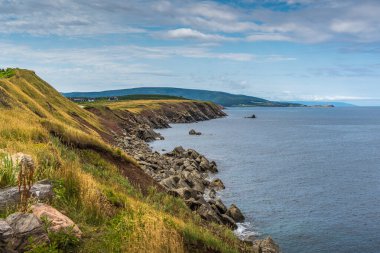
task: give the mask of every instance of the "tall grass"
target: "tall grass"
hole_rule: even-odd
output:
[[[138,167],[137,162],[133,158],[128,156],[124,152],[117,148],[114,148],[107,144],[98,137],[89,134],[69,126],[66,126],[61,123],[55,121],[47,120],[42,120],[41,123],[50,133],[57,137],[65,144],[74,148],[85,149],[91,149],[120,160],[127,163],[131,163]]]
[[[12,186],[17,185],[17,176],[18,170],[17,166],[14,165],[11,158],[7,155],[1,155],[0,158],[0,167],[1,165],[0,174],[0,188],[2,188],[8,186]]]

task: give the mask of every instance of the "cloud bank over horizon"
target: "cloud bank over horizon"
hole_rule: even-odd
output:
[[[380,2],[375,0],[354,1],[312,0],[266,0],[210,1],[182,0],[102,1],[98,0],[88,1],[78,0],[38,1],[0,0],[0,67],[17,67],[33,69],[60,91],[85,91],[127,88],[139,86],[167,86],[189,88],[200,88],[245,94],[280,100],[305,100],[305,98],[327,100],[334,98],[345,101],[376,101],[380,99],[380,88],[378,84],[380,73]]]

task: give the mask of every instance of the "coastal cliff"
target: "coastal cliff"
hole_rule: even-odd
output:
[[[0,181],[0,187],[11,187],[0,191],[5,194],[12,189],[16,202],[20,200],[17,194],[17,177],[18,167],[10,162],[9,158],[22,153],[33,162],[32,190],[38,188],[39,182],[49,182],[49,199],[33,198],[28,199],[28,206],[38,206],[38,202],[45,202],[56,209],[46,208],[66,215],[65,220],[72,220],[83,235],[79,237],[67,230],[46,234],[43,229],[43,221],[36,216],[17,213],[18,207],[6,201],[6,207],[0,211],[0,230],[7,231],[26,218],[35,222],[44,240],[31,243],[24,233],[0,234],[0,248],[5,247],[22,252],[217,252],[265,252],[266,242],[254,243],[242,242],[235,237],[231,229],[241,217],[236,206],[226,207],[217,199],[213,197],[213,192],[223,187],[222,181],[209,182],[205,176],[218,170],[216,164],[194,150],[178,149],[163,155],[151,151],[146,142],[160,137],[153,129],[167,127],[173,122],[192,122],[225,116],[219,106],[209,103],[189,100],[151,101],[145,100],[100,104],[76,104],[65,98],[51,86],[30,70],[12,69],[6,77],[0,77],[0,163],[2,167]],[[19,241],[15,247],[12,235]],[[35,229],[27,227],[28,235]]]
[[[162,154],[152,151],[147,142],[164,138],[153,129],[169,128],[171,123],[191,123],[199,121],[209,120],[227,116],[222,107],[212,103],[188,100],[188,101],[155,102],[154,106],[146,106],[146,101],[138,103],[134,102],[133,108],[129,107],[127,102],[104,102],[101,107],[86,106],[86,109],[97,115],[106,122],[118,122],[118,127],[113,126],[114,134],[114,143],[136,159],[141,168],[164,188],[166,192],[176,197],[182,198],[190,209],[198,214],[206,221],[223,225],[235,230],[238,222],[243,222],[245,218],[240,209],[233,203],[228,209],[221,199],[217,197],[217,192],[225,188],[223,182],[215,177],[218,171],[217,165],[214,161],[210,161],[203,155],[192,149],[186,150],[180,146],[169,152]],[[256,240],[256,238],[243,238],[248,241],[254,241],[253,252],[280,252],[279,248],[269,236],[263,240]],[[210,180],[210,174],[214,179]]]

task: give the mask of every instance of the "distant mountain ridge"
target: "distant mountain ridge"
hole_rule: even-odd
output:
[[[135,88],[115,90],[110,90],[95,92],[77,92],[63,93],[63,95],[69,98],[89,98],[112,97],[116,97],[130,95],[138,95],[143,94],[148,95],[152,94],[159,95],[165,95],[181,97],[198,100],[209,101],[228,107],[235,106],[256,106],[279,107],[298,107],[303,105],[297,103],[281,102],[272,101],[252,96],[231,94],[226,92],[192,89],[164,87],[143,87],[139,88]]]
[[[293,103],[299,103],[304,105],[311,106],[322,105],[320,106],[332,105],[336,107],[354,107],[358,106],[350,103],[335,101],[288,101],[286,102]]]

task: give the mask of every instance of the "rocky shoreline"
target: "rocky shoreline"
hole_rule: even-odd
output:
[[[192,149],[185,149],[181,147],[176,147],[173,151],[163,154],[157,152],[153,152],[147,143],[138,137],[129,135],[125,132],[124,135],[117,138],[118,146],[134,157],[142,169],[161,185],[170,194],[183,199],[189,208],[199,214],[203,219],[217,223],[226,225],[233,229],[237,228],[236,222],[240,222],[244,220],[244,216],[236,205],[231,205],[228,209],[216,195],[217,191],[224,189],[224,183],[218,178],[209,181],[209,176],[218,172],[217,166],[214,161],[210,161],[204,156]]]
[[[237,223],[244,221],[245,217],[237,206],[233,204],[228,208],[218,196],[217,198],[217,192],[225,188],[222,180],[215,177],[218,170],[217,165],[214,161],[210,161],[203,155],[192,149],[185,149],[180,146],[169,152],[162,154],[153,151],[149,146],[148,142],[164,138],[153,130],[159,128],[168,128],[170,123],[193,123],[198,121],[214,119],[226,116],[222,109],[212,104],[199,107],[198,103],[197,109],[188,111],[188,108],[181,112],[176,111],[171,108],[164,108],[159,111],[144,111],[139,115],[133,115],[134,127],[124,128],[122,132],[114,135],[114,142],[119,147],[135,158],[141,168],[157,182],[171,195],[182,198],[190,209],[198,214],[206,221],[225,225],[234,230],[237,228]],[[280,252],[278,247],[273,240],[269,237],[263,240],[259,240],[253,241],[257,238],[250,237],[245,240],[253,242],[255,252]],[[184,111],[187,116],[184,116]]]

